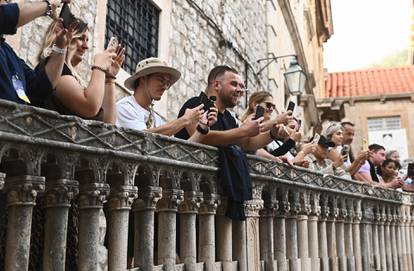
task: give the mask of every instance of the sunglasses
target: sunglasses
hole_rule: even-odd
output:
[[[265,102],[261,104],[264,104],[267,110],[275,110],[276,107],[275,104],[274,104],[270,102]]]

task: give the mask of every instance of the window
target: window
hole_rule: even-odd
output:
[[[119,42],[126,48],[125,57],[125,63],[123,67],[130,74],[134,73],[137,63],[141,60],[150,57],[158,56],[158,43],[159,23],[160,9],[154,5],[150,0],[108,0],[107,7],[106,29],[105,48],[112,36],[118,37]]]
[[[368,121],[368,131],[372,131],[387,130],[401,129],[401,121],[399,116],[393,116],[393,117],[373,118],[369,118]]]

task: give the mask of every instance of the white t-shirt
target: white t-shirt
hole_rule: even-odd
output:
[[[148,120],[150,112],[138,104],[134,96],[128,96],[121,99],[116,103],[117,107],[117,114],[116,125],[120,127],[129,128],[137,130],[143,130],[147,129],[146,123]],[[158,127],[166,123],[157,113],[153,112],[154,118],[154,122],[151,128]]]

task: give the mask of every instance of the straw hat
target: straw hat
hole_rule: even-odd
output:
[[[180,78],[181,74],[178,70],[170,66],[164,61],[158,58],[152,57],[141,61],[137,64],[135,73],[124,82],[124,86],[130,90],[134,91],[134,83],[137,79],[151,74],[158,73],[167,74],[171,76],[171,86]]]

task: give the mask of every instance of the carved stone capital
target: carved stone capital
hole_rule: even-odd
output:
[[[361,222],[363,214],[362,211],[361,204],[361,200],[359,199],[355,200],[354,201],[354,223],[358,223]]]
[[[309,192],[307,191],[303,191],[299,193],[300,200],[300,214],[304,215],[308,215],[311,213],[312,209],[311,203],[310,200],[310,196],[311,196]]]
[[[6,175],[5,174],[0,172],[0,190],[3,190],[5,182],[4,181]]]
[[[79,209],[97,208],[101,208],[104,201],[109,193],[109,186],[108,184],[100,183],[91,183],[83,185],[81,184],[80,188],[79,199]]]
[[[341,221],[343,221],[347,218],[348,214],[346,202],[346,199],[342,197],[338,200],[339,202],[338,206],[339,208],[338,217],[337,219]]]
[[[45,188],[45,179],[42,177],[25,175],[23,176],[19,176],[7,178],[5,180],[5,187],[7,194],[7,206],[22,205],[35,205],[36,199],[38,192],[43,192]]]
[[[189,214],[195,214],[197,213],[201,203],[203,202],[203,192],[187,191],[185,192],[184,193],[184,198],[183,202],[179,205],[179,211],[180,213]]]
[[[182,202],[184,198],[184,194],[183,190],[173,189],[165,189],[162,194],[162,198],[158,201],[157,206],[158,211],[160,212],[164,212],[169,211],[176,212],[178,209],[178,205]]]
[[[338,202],[338,198],[335,196],[331,196],[329,200],[330,214],[329,218],[330,220],[334,220],[338,218],[339,214]]]
[[[62,179],[52,180],[47,182],[45,194],[46,201],[45,199],[47,209],[48,208],[57,207],[65,207],[69,208],[71,205],[71,201],[74,197],[74,196],[78,194],[79,190],[78,186],[80,186],[78,182],[74,180]]]
[[[312,193],[310,196],[310,207],[311,207],[310,211],[310,215],[315,216],[320,216],[321,214],[320,198],[320,194],[318,193]]]
[[[324,193],[321,197],[320,201],[321,209],[321,220],[325,220],[329,217],[330,213],[329,201],[329,197],[325,194]]]
[[[375,216],[374,215],[374,211],[372,206],[368,205],[365,205],[362,211],[363,216],[362,217],[362,222],[368,223],[373,221]]]
[[[200,215],[204,215],[208,214],[212,215],[216,214],[216,212],[217,208],[220,203],[220,199],[218,195],[216,194],[211,194],[209,195],[204,195],[204,200],[202,204],[200,205],[199,212]]]
[[[291,206],[289,215],[292,216],[297,216],[301,211],[301,205],[300,192],[298,191],[290,191],[291,194],[292,192]]]
[[[162,196],[162,189],[161,187],[151,186],[145,186],[147,187],[139,188],[138,191],[138,199],[135,200],[134,205],[133,207],[134,211],[143,211],[150,210],[154,211],[159,200]]]
[[[278,201],[279,205],[275,213],[277,215],[275,216],[283,217],[287,216],[290,212],[291,208],[291,205],[288,199],[288,197],[287,192],[285,196],[284,194],[283,197],[279,200]]]
[[[261,216],[259,214],[260,210],[262,210],[264,206],[264,201],[260,199],[254,199],[245,202],[245,213],[246,217],[257,217]]]
[[[138,190],[136,186],[130,185],[121,185],[123,186],[119,186],[111,187],[111,192],[110,192],[108,201],[110,210],[121,210],[125,209],[129,210],[135,198],[137,198],[138,194]]]

